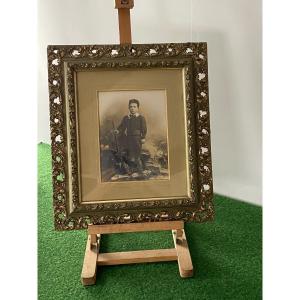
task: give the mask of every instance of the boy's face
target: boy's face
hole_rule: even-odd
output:
[[[138,112],[139,110],[138,105],[135,103],[131,103],[129,106],[129,110],[131,114],[134,114]]]

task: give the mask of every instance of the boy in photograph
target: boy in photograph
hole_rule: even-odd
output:
[[[147,132],[146,120],[139,112],[140,102],[136,99],[130,99],[128,104],[129,114],[124,116],[120,124],[115,131],[115,134],[119,134],[123,137],[124,145],[124,149],[126,152],[129,165],[133,171],[132,177],[137,177],[143,174],[143,166],[141,160],[141,156],[142,144],[144,144]]]

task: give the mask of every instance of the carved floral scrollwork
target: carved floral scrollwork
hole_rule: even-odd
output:
[[[166,43],[168,44],[98,45],[61,46],[48,46],[48,74],[52,159],[53,200],[55,224],[56,230],[68,230],[86,228],[88,224],[128,223],[135,222],[148,222],[178,220],[204,222],[212,219],[214,214],[212,199],[213,194],[210,137],[208,92],[207,53],[206,43]],[[191,198],[142,201],[120,201],[112,203],[104,202],[85,204],[80,202],[80,187],[77,146],[78,142],[77,133],[75,82],[74,75],[77,70],[103,68],[117,68],[123,68],[183,68],[185,82],[188,152]],[[69,126],[69,134],[67,134],[67,126]],[[68,152],[67,142],[71,151]],[[68,125],[65,120],[69,120]]]

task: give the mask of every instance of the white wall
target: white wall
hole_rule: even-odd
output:
[[[208,42],[210,103],[212,139],[212,148],[214,179],[214,192],[219,193],[254,203],[261,204],[262,185],[261,180],[262,167],[261,156],[262,149],[261,134],[262,113],[261,100],[261,0],[233,0],[222,1],[218,0],[191,0],[187,1],[157,0],[136,0],[134,8],[131,13],[133,43],[178,42],[197,42],[204,41]],[[38,29],[38,63],[39,67],[38,86],[38,141],[50,142],[49,131],[49,121],[46,48],[48,44],[104,44],[119,43],[117,11],[114,7],[114,0],[40,0],[38,11],[39,24]]]

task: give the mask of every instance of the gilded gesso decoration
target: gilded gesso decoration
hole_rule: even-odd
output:
[[[66,230],[86,228],[88,224],[98,224],[179,220],[204,222],[212,219],[214,211],[212,201],[213,192],[212,183],[212,172],[210,138],[207,63],[207,52],[206,43],[185,43],[183,44],[163,44],[129,45],[125,46],[115,45],[54,46],[48,46],[49,95],[50,99],[50,118],[52,149],[53,181],[53,198],[55,225],[56,230]],[[78,124],[76,107],[76,82],[74,74],[79,70],[118,69],[133,69],[161,68],[184,68],[184,73],[188,159],[191,197],[180,199],[171,199],[140,201],[116,201],[93,203],[81,202],[80,197],[80,169],[78,155]]]

